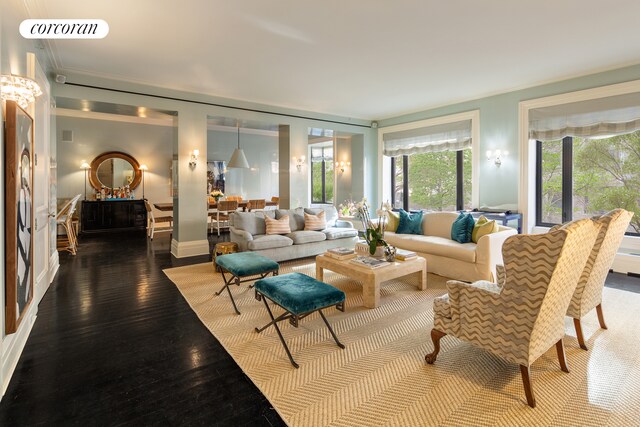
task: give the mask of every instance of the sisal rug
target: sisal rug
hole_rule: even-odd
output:
[[[426,365],[423,357],[433,349],[429,334],[433,320],[432,300],[445,292],[445,278],[429,274],[427,291],[419,291],[412,279],[385,282],[381,290],[381,306],[373,310],[362,307],[361,286],[356,282],[326,270],[325,281],[347,292],[346,311],[342,313],[333,308],[326,310],[327,317],[346,349],[338,348],[317,313],[303,320],[299,328],[280,322],[283,334],[300,369],[292,368],[273,327],[258,335],[253,328],[267,323],[268,316],[263,304],[255,299],[247,284],[231,288],[242,315],[235,314],[227,294],[213,296],[223,283],[220,273],[214,273],[211,263],[164,270],[201,320],[263,393],[289,426],[474,426],[529,425],[533,426],[582,425],[605,426],[638,426],[640,419],[640,295],[606,288],[603,303],[608,330],[600,330],[594,311],[582,320],[590,351],[579,350],[571,321],[567,320],[565,344],[571,374],[560,372],[554,347],[534,363],[531,374],[538,407],[532,410],[526,404],[519,368],[453,337],[443,337],[441,351],[435,365]],[[280,274],[297,271],[315,277],[314,260],[282,262]]]

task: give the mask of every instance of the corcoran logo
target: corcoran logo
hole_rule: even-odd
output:
[[[20,25],[20,33],[24,38],[31,39],[100,39],[106,37],[109,31],[109,27],[106,21],[99,19],[26,19]]]

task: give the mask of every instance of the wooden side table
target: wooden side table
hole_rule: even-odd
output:
[[[238,244],[234,242],[222,242],[216,244],[212,256],[212,260],[214,268],[216,272],[221,272],[220,267],[216,263],[216,256],[234,253],[238,252]]]

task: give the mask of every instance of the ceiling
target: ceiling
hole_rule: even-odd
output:
[[[66,40],[46,41],[54,66],[61,75],[79,73],[289,108],[369,120],[380,119],[600,71],[640,63],[640,32],[637,25],[640,8],[639,0],[561,0],[516,1],[512,0],[398,0],[394,1],[348,0],[301,1],[297,0],[180,0],[112,0],[108,1],[46,0],[24,0],[31,18],[84,18],[105,19],[111,30],[103,40]]]

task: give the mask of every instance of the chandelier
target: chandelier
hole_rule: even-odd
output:
[[[0,92],[2,100],[11,100],[16,102],[21,108],[26,109],[30,103],[34,102],[36,97],[42,95],[42,92],[39,86],[34,80],[24,77],[12,75],[2,75],[0,82]]]

